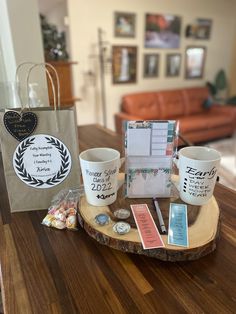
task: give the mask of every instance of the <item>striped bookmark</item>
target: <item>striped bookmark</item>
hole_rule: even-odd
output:
[[[147,205],[148,204],[137,204],[133,205],[130,205],[138,230],[141,239],[142,245],[144,249],[151,249],[164,247],[164,243],[163,242],[160,234],[155,223]]]

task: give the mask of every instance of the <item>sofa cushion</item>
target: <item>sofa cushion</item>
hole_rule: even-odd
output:
[[[192,114],[204,112],[204,107],[203,105],[205,100],[208,98],[209,94],[207,87],[197,87],[193,88],[183,89],[183,94],[185,98],[185,102],[187,106],[186,108],[187,110],[187,114]]]
[[[127,95],[123,96],[122,101],[122,110],[129,114],[133,115],[137,115],[144,120],[160,119],[160,106],[158,97],[156,92],[147,92],[143,93],[139,93]]]
[[[186,113],[186,107],[185,100],[183,95],[182,90],[172,90],[170,91],[162,91],[158,93],[158,97],[160,101],[161,107],[160,106],[161,111],[161,115],[162,119],[169,119],[176,118],[180,116],[184,116]]]
[[[235,117],[224,114],[212,113],[206,113],[202,114],[196,114],[189,116],[181,117],[179,120],[180,126],[179,124],[180,130],[180,132],[183,133],[194,131],[205,130],[213,128],[219,128],[225,125],[231,125],[234,118]]]

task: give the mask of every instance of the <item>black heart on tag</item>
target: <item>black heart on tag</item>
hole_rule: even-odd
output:
[[[36,128],[38,119],[35,113],[31,112],[25,112],[21,114],[15,111],[8,111],[4,114],[3,121],[4,119],[4,124],[7,130],[13,137],[19,141],[21,141],[28,137],[31,133],[32,134],[35,129]]]

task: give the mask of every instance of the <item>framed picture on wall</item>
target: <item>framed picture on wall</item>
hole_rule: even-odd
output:
[[[188,79],[198,79],[203,77],[205,61],[206,57],[206,47],[188,47],[186,48],[185,59],[185,78]]]
[[[200,18],[198,19],[197,20],[197,26],[196,35],[196,39],[209,39],[210,37],[212,24],[212,20],[210,19],[204,19]]]
[[[144,64],[143,75],[145,78],[149,78],[158,77],[159,67],[159,54],[144,54]]]
[[[181,17],[169,14],[146,14],[145,21],[145,48],[163,48],[167,49],[172,48],[179,48],[180,44],[181,19]]]
[[[134,83],[136,82],[137,72],[137,47],[135,46],[113,46],[112,49],[112,73],[113,83],[115,84]]]
[[[166,57],[166,76],[169,77],[176,77],[180,75],[181,61],[181,54],[179,53],[175,53],[171,54],[167,54]]]
[[[190,37],[195,39],[206,40],[210,39],[211,32],[212,26],[212,21],[213,20],[209,19],[198,18],[195,23],[196,24],[191,25],[187,25],[186,30],[186,37]]]
[[[116,12],[114,14],[114,36],[117,37],[135,37],[135,24],[136,16],[134,13]]]

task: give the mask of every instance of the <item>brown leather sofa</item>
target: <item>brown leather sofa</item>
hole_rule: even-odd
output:
[[[236,107],[230,106],[213,104],[209,109],[204,108],[204,103],[209,97],[208,89],[204,87],[197,87],[193,88],[189,88],[152,92],[146,92],[130,94],[123,96],[120,113],[115,114],[115,124],[117,133],[122,133],[122,125],[124,120],[162,120],[171,119],[179,121],[180,132],[184,138],[193,143],[205,142],[211,140],[224,137],[231,136],[236,128]]]

